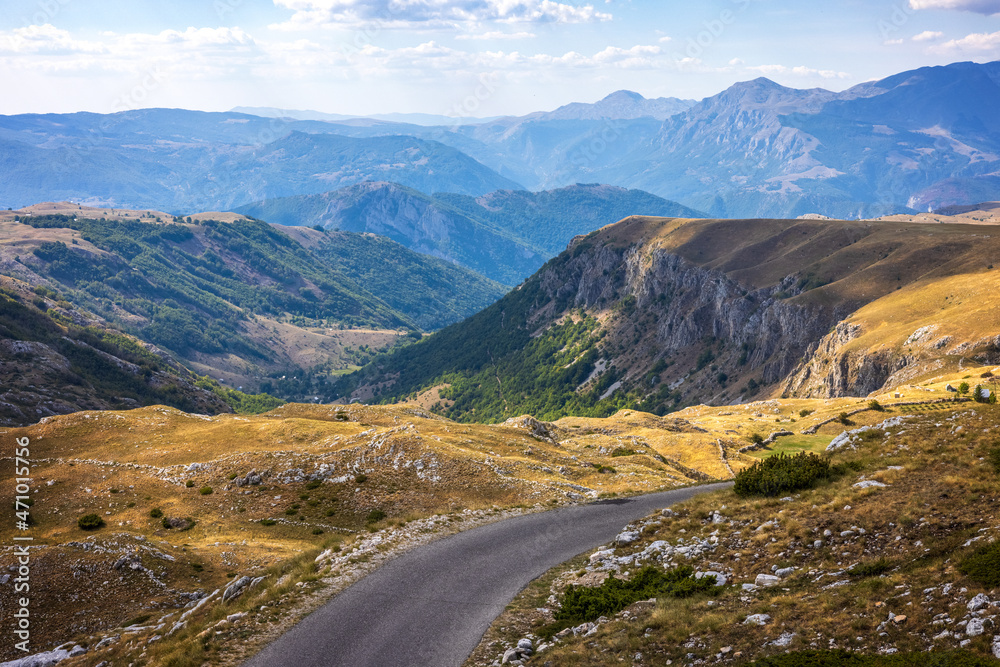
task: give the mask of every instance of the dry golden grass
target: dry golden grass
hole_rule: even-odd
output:
[[[671,543],[717,535],[720,547],[691,562],[696,569],[722,569],[736,586],[715,599],[660,600],[652,611],[634,605],[627,617],[619,613],[591,637],[566,638],[534,659],[553,665],[614,665],[642,654],[641,664],[686,664],[702,658],[714,663],[723,646],[731,649],[723,663],[755,658],[791,649],[837,646],[870,653],[884,650],[915,651],[955,648],[966,636],[956,623],[969,615],[965,603],[979,592],[992,593],[957,572],[956,565],[977,544],[965,545],[969,539],[995,539],[1000,476],[985,457],[989,450],[999,446],[1000,408],[990,405],[963,404],[927,413],[918,411],[882,436],[836,454],[834,460],[845,465],[844,474],[830,483],[794,494],[792,500],[736,497],[730,490],[701,496],[675,508],[676,516],[654,518],[639,543],[619,548],[618,554],[635,554],[657,539]],[[480,646],[469,665],[486,665],[525,634],[535,631],[546,615],[537,609],[529,615],[520,611],[526,600],[545,600],[560,574],[581,568],[578,562],[571,567],[561,567],[529,587],[487,634],[490,646]],[[799,568],[777,586],[746,594],[739,587],[774,566]],[[856,578],[845,573],[854,564],[871,562],[886,557],[891,569],[880,576]],[[971,637],[966,649],[991,657],[991,632]],[[754,613],[768,613],[772,619],[764,626],[743,626],[743,618]],[[880,481],[887,487],[862,489],[852,486],[861,479]],[[795,634],[786,647],[768,645],[785,633]],[[707,520],[714,509],[724,514],[721,525]],[[954,637],[934,639],[944,628],[955,632]],[[907,619],[884,624],[890,612]],[[933,624],[947,614],[949,622]],[[766,521],[778,522],[757,530]],[[672,562],[689,562],[677,556]]]
[[[26,436],[31,442],[33,537],[49,546],[35,561],[39,584],[31,590],[39,612],[35,647],[50,647],[74,638],[99,637],[142,613],[160,617],[185,603],[180,592],[217,589],[239,574],[270,575],[276,568],[303,567],[292,583],[313,583],[323,575],[307,569],[318,551],[336,544],[350,545],[358,536],[436,514],[514,506],[545,506],[574,499],[645,492],[687,484],[704,477],[729,477],[716,442],[687,424],[629,411],[610,419],[571,420],[547,426],[552,437],[537,437],[520,425],[462,425],[408,406],[318,406],[291,404],[260,416],[193,415],[160,406],[117,412],[83,412],[50,418],[37,425],[0,432],[2,441]],[[197,624],[150,653],[170,665],[170,655],[204,644],[196,637],[218,612],[210,605]],[[107,525],[96,531],[80,530],[76,519],[91,512],[100,515]],[[122,556],[138,552],[144,572],[110,567]],[[239,487],[234,483],[252,470],[264,475],[262,485]],[[193,519],[191,529],[165,528],[162,519]],[[374,510],[385,512],[387,519],[366,527],[366,518]],[[0,479],[0,495],[13,496],[13,480]],[[622,445],[638,451],[635,455],[611,456]],[[205,649],[206,659],[219,660],[225,651]],[[96,583],[104,582],[101,596],[87,595]],[[10,541],[11,526],[0,529],[0,539]]]

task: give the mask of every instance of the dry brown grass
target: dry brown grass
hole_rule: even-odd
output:
[[[614,617],[593,637],[565,639],[537,659],[555,665],[614,665],[642,653],[642,664],[686,664],[696,659],[714,660],[721,647],[732,647],[724,664],[786,650],[768,644],[785,632],[796,634],[787,649],[834,646],[872,652],[893,648],[903,651],[955,648],[964,635],[942,641],[931,638],[968,615],[965,603],[984,588],[956,572],[955,564],[975,546],[963,546],[969,538],[995,539],[1000,479],[984,456],[987,450],[1000,444],[1000,407],[967,405],[912,416],[905,426],[836,456],[834,460],[848,465],[843,476],[824,486],[794,494],[793,500],[738,498],[726,490],[684,502],[673,518],[657,518],[661,526],[643,532],[642,542],[618,549],[620,554],[639,552],[651,541],[703,538],[717,530],[721,547],[692,563],[697,568],[710,570],[709,561],[721,565],[736,585],[709,606],[705,599],[661,600],[655,610]],[[470,665],[484,665],[538,625],[518,623],[517,612],[503,615],[505,632],[496,624],[487,635],[493,645],[488,652],[478,651]],[[737,588],[774,566],[800,568],[776,587],[746,594]],[[855,564],[881,558],[887,558],[893,568],[881,576],[852,578],[844,572]],[[991,656],[990,631],[971,640],[968,649]],[[773,618],[766,626],[742,626],[742,620],[751,613],[767,613]],[[852,485],[860,479],[878,480],[889,486],[862,490]],[[536,600],[549,593],[543,581],[524,593]],[[711,510],[720,510],[727,520],[721,525],[705,521]],[[946,613],[953,619],[950,625],[932,625],[935,615]],[[880,627],[890,611],[907,619]],[[840,538],[841,531],[860,529],[866,533]],[[764,521],[778,520],[778,525],[756,530]],[[821,548],[809,547],[816,538],[825,541]],[[547,581],[570,569],[560,567]],[[950,594],[942,593],[945,583],[953,584]],[[826,588],[836,581],[847,581],[846,585]]]

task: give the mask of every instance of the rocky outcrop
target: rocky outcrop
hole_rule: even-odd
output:
[[[731,374],[739,370],[755,376],[760,384],[774,384],[785,378],[837,320],[837,309],[798,305],[788,298],[797,294],[795,276],[790,276],[775,285],[759,288],[744,285],[720,270],[700,266],[660,246],[633,245],[623,248],[590,246],[586,239],[579,239],[569,260],[542,270],[540,277],[542,289],[552,297],[550,315],[558,314],[562,308],[582,308],[595,313],[630,304],[633,312],[607,322],[611,340],[626,341],[627,353],[612,360],[616,367],[626,372],[625,385],[647,371],[657,357],[684,352],[697,356],[707,340],[714,342],[717,365]],[[693,370],[688,366],[674,372]]]

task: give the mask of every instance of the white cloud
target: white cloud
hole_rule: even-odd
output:
[[[933,41],[938,39],[943,36],[943,33],[939,31],[933,31],[927,30],[913,36],[911,39],[916,42],[929,41]]]
[[[659,44],[660,43],[664,43],[668,42],[672,40],[672,37],[668,36],[663,36],[658,39]]]
[[[886,40],[886,41],[882,43],[887,46],[893,46],[900,45],[904,43],[904,39],[893,39],[891,40]]]
[[[909,0],[910,7],[915,10],[926,9],[959,10],[974,12],[989,15],[1000,13],[1000,0]]]
[[[760,72],[764,74],[789,74],[804,77],[817,77],[825,79],[846,79],[850,77],[848,73],[829,70],[822,70],[801,66],[789,67],[780,65],[770,65],[750,66],[745,69]]]
[[[611,20],[613,15],[595,10],[591,4],[576,5],[550,0],[274,0],[275,5],[294,11],[289,21],[269,27],[281,30],[310,29],[320,27],[339,27],[375,24],[381,27],[411,27],[418,25],[429,27],[454,27],[482,22],[511,23],[577,23]]]
[[[107,51],[102,43],[75,39],[68,31],[56,28],[50,24],[44,25],[33,25],[9,31],[0,32],[0,53],[17,54],[45,54],[56,55],[61,54],[102,53]]]
[[[1000,32],[992,33],[974,33],[957,40],[951,40],[930,48],[934,53],[952,53],[960,51],[969,52],[996,52],[1000,51]]]
[[[530,32],[523,32],[509,33],[498,31],[492,31],[480,34],[463,34],[456,37],[459,40],[519,40],[535,38],[537,35]]]

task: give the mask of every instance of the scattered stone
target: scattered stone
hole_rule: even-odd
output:
[[[795,572],[799,568],[793,567],[787,567],[785,568],[781,568],[774,571],[775,576],[783,579],[789,576]]]
[[[858,482],[852,485],[855,488],[883,488],[889,486],[881,482],[874,480],[863,480],[865,481]]]
[[[707,576],[715,576],[716,580],[716,585],[721,586],[725,586],[728,580],[726,576],[720,572],[714,571],[699,571],[694,574],[696,579],[700,579]]]
[[[616,537],[615,542],[620,545],[626,545],[638,541],[640,538],[640,533],[637,531],[624,531]]]
[[[971,618],[967,624],[965,630],[966,635],[970,637],[978,636],[983,634],[985,630],[985,625],[983,619],[979,618]]]
[[[768,587],[773,586],[778,584],[780,580],[777,576],[766,574],[758,574],[755,580],[755,585],[761,587]]]
[[[981,593],[976,595],[973,599],[968,602],[967,607],[970,612],[974,612],[984,608],[991,604],[989,597]]]
[[[771,621],[771,616],[767,614],[753,614],[748,616],[747,616],[743,623],[745,625],[754,625],[763,626]]]
[[[69,658],[69,651],[62,649],[56,649],[51,651],[40,653],[15,660],[3,663],[3,667],[49,667],[56,664],[61,661]]]

